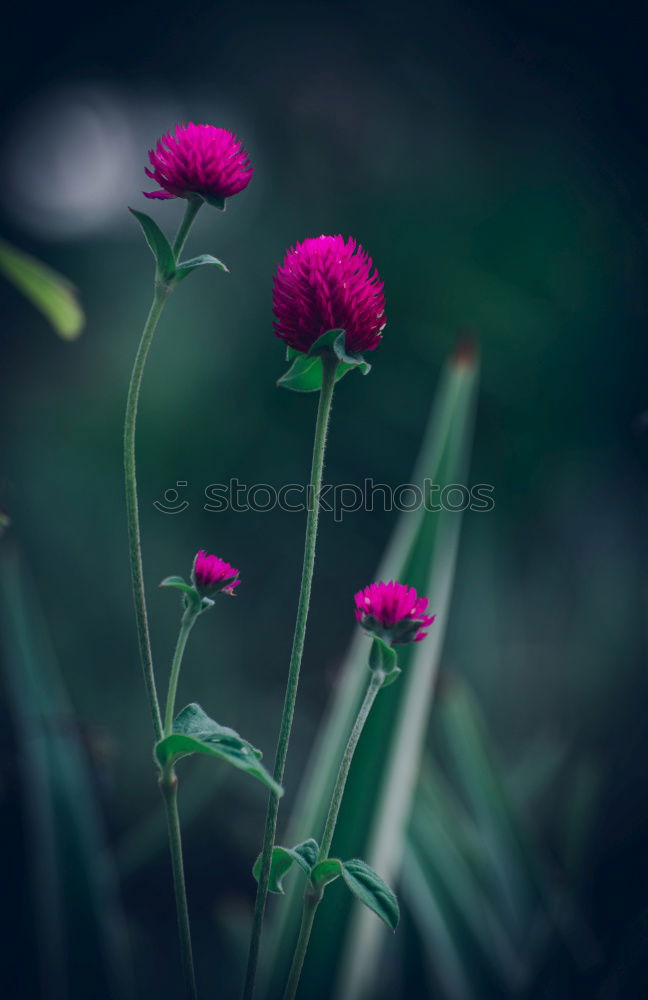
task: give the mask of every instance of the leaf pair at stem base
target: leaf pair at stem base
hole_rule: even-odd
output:
[[[270,873],[269,890],[274,893],[284,894],[282,880],[294,863],[307,874],[313,892],[319,898],[327,885],[341,877],[352,894],[379,917],[394,931],[397,927],[400,915],[398,901],[393,891],[376,872],[360,859],[344,861],[334,858],[318,860],[320,851],[317,841],[311,838],[291,848],[277,846],[273,848]],[[261,869],[261,856],[259,856],[253,868],[254,877],[258,880]]]
[[[323,386],[323,368],[325,357],[336,363],[335,381],[339,381],[348,372],[357,367],[365,375],[369,373],[371,366],[361,354],[346,353],[346,332],[341,329],[333,329],[325,333],[316,340],[307,354],[288,346],[285,359],[292,362],[291,366],[277,382],[278,386],[300,392],[319,391]]]
[[[223,262],[209,254],[203,254],[183,262],[179,262],[169,241],[155,221],[145,213],[131,208],[129,210],[138,221],[143,231],[147,243],[156,261],[156,280],[165,285],[172,287],[181,281],[197,268],[206,265],[215,265],[225,272],[229,270]]]

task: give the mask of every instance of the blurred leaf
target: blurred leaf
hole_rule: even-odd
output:
[[[401,875],[404,898],[421,936],[421,952],[425,959],[429,980],[429,996],[436,996],[440,989],[443,1000],[480,1000],[480,996],[473,987],[467,973],[465,955],[460,942],[453,933],[446,914],[442,910],[437,893],[433,891],[424,869],[415,851],[408,845],[405,850]]]
[[[599,960],[599,948],[591,930],[576,905],[572,892],[548,855],[538,849],[530,827],[508,796],[504,779],[481,714],[466,684],[455,679],[440,704],[437,719],[442,731],[444,750],[458,783],[458,788],[473,816],[479,834],[484,882],[512,940],[521,951],[530,947],[533,951],[524,956],[527,962],[538,961],[533,948],[531,931],[545,926],[548,932],[537,937],[537,947],[546,948],[548,933],[553,933],[564,944],[579,967],[585,969]]]
[[[565,804],[562,828],[561,858],[566,869],[577,876],[583,871],[588,849],[601,783],[600,770],[589,760],[585,759],[576,762],[572,769]]]
[[[220,725],[210,718],[198,704],[192,703],[184,708],[175,719],[172,734],[158,742],[155,748],[156,757],[161,766],[175,762],[185,756],[196,753],[220,758],[256,778],[280,796],[284,792],[260,762],[262,754],[230,728]]]
[[[355,897],[378,916],[390,929],[395,930],[399,922],[400,914],[397,898],[394,893],[379,875],[360,859],[353,859],[342,863],[341,875],[348,888]]]
[[[403,851],[403,842],[422,750],[448,611],[461,521],[459,512],[419,510],[402,513],[375,579],[398,579],[428,596],[437,621],[425,642],[404,646],[399,655],[402,678],[379,699],[368,721],[351,768],[334,841],[335,854],[342,857],[362,852],[371,866],[391,880],[397,878]],[[314,935],[303,971],[304,995],[331,998],[337,986],[346,1000],[353,1000],[363,992],[370,995],[378,970],[382,931],[364,910],[354,910],[331,893],[321,902],[317,918],[328,932]],[[369,639],[358,630],[341,673],[336,693],[303,778],[289,830],[292,840],[323,828],[326,809],[343,749],[365,689]],[[472,433],[472,415],[477,376],[477,358],[472,350],[464,348],[452,357],[443,373],[415,472],[408,481],[422,486],[425,478],[442,485],[464,481]],[[277,915],[268,952],[271,967],[268,995],[275,995],[284,978],[299,920],[300,898],[291,885]]]
[[[139,223],[141,227],[148,245],[151,250],[156,261],[158,274],[161,279],[168,280],[173,277],[176,267],[175,256],[168,240],[155,221],[145,213],[129,207],[129,210]]]
[[[85,317],[74,288],[65,278],[36,259],[16,249],[3,240],[0,240],[0,271],[48,320],[56,332],[64,339],[72,340],[79,336],[85,323]]]
[[[78,723],[73,713],[53,653],[32,584],[18,555],[5,547],[0,558],[0,625],[8,694],[21,758],[24,762],[25,828],[29,846],[34,916],[38,926],[36,960],[40,962],[44,996],[80,1000],[91,995],[99,1000],[123,1000],[134,996],[131,967],[116,879],[106,849],[91,775],[80,743]]]
[[[438,925],[429,941],[427,920],[420,921],[416,901],[410,898],[411,880],[403,888],[403,901],[411,907],[426,949],[432,952],[432,963],[444,964],[444,956],[435,953],[441,939],[445,945],[452,938],[454,954],[461,959],[465,975],[470,978],[476,966],[489,966],[492,979],[498,984],[500,991],[515,992],[523,980],[523,963],[489,891],[483,869],[486,862],[479,831],[436,766],[428,759],[424,766],[412,814],[408,838],[409,850],[429,893],[435,897],[436,921],[445,923],[445,930],[440,937]],[[472,986],[478,991],[484,987],[482,981],[475,981]]]
[[[177,281],[183,280],[189,274],[197,268],[208,265],[214,265],[220,268],[223,272],[229,273],[229,269],[223,262],[211,255],[204,254],[178,264],[175,270],[175,277]]]
[[[282,879],[295,862],[308,876],[316,860],[320,846],[312,838],[292,848],[286,848],[279,846],[275,846],[272,851],[269,886],[269,892],[284,894]],[[262,855],[260,854],[256,860],[252,869],[254,877],[258,881],[261,870]]]

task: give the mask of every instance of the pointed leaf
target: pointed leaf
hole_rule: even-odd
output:
[[[394,670],[397,666],[397,656],[396,651],[379,637],[374,637],[372,643],[369,659],[369,665],[372,670],[382,670],[387,674]]]
[[[398,667],[395,667],[386,675],[382,685],[382,689],[386,688],[395,682],[401,674],[402,670]]]
[[[194,753],[198,753],[220,758],[255,777],[277,794],[282,795],[283,791],[260,762],[261,752],[257,750],[234,730],[228,727],[222,726],[210,718],[198,704],[192,703],[182,710],[174,721],[173,733],[159,742],[155,748],[155,753],[160,766],[174,763],[181,758]]]
[[[215,265],[225,272],[229,273],[228,267],[220,260],[209,254],[203,254],[178,264],[175,271],[175,275],[176,281],[180,281],[197,268],[207,265]]]
[[[278,894],[284,894],[282,879],[295,862],[308,876],[316,860],[320,845],[312,838],[292,848],[287,848],[280,846],[275,846],[272,851],[270,872],[269,891]],[[256,860],[252,870],[254,877],[258,881],[261,871],[262,855],[260,854]]]
[[[74,287],[63,277],[36,259],[16,249],[4,241],[0,239],[0,271],[45,317],[62,338],[70,340],[75,339],[81,333],[85,320],[83,311],[78,301]]]
[[[345,331],[341,329],[334,329],[326,332],[319,337],[312,345],[308,353],[312,357],[317,356],[326,351],[331,351],[335,350],[335,344],[340,339],[344,345],[345,337]]]
[[[358,859],[353,859],[342,864],[341,875],[352,894],[375,913],[394,931],[397,927],[400,915],[398,902],[394,893],[380,877],[364,862]]]
[[[196,588],[184,581],[182,577],[178,576],[171,576],[166,578],[160,583],[160,587],[169,587],[177,589],[181,591],[185,597],[185,601],[189,602],[186,606],[198,610],[203,602],[209,600],[205,598],[202,599]],[[210,600],[209,605],[214,604]]]
[[[346,351],[346,336],[344,332],[341,332],[334,342],[333,347],[335,354],[340,361],[353,367],[360,367],[362,375],[367,375],[371,369],[371,365],[365,361],[362,354],[349,352]]]
[[[337,859],[329,858],[318,863],[311,871],[311,880],[316,887],[322,887],[338,878],[342,873],[342,862]]]
[[[174,254],[168,240],[155,221],[145,213],[129,208],[130,212],[138,221],[143,231],[146,241],[156,260],[158,275],[164,280],[169,280],[174,276],[176,266]]]
[[[277,382],[277,386],[301,392],[320,391],[322,384],[322,367],[320,357],[313,357],[296,351],[296,356],[291,366]],[[336,382],[356,366],[338,362],[336,373]]]
[[[200,195],[206,203],[216,208],[221,211],[226,211],[226,198],[220,197],[213,195]]]

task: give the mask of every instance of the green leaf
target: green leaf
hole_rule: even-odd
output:
[[[329,858],[318,863],[312,870],[310,875],[312,883],[317,887],[323,887],[338,878],[342,873],[342,862],[337,859]]]
[[[400,916],[398,901],[394,893],[386,883],[364,862],[358,859],[353,859],[343,863],[341,867],[341,875],[347,886],[356,898],[376,914],[394,931],[397,927]]]
[[[4,241],[0,239],[0,271],[45,317],[60,336],[64,339],[71,340],[77,338],[83,329],[85,318],[74,288],[65,278],[36,259],[16,249]]]
[[[334,329],[326,332],[319,337],[312,345],[308,353],[309,356],[313,357],[318,356],[328,351],[333,353],[337,341],[341,339],[343,344],[345,339],[345,331],[341,329]]]
[[[319,356],[313,357],[296,351],[296,356],[291,366],[277,382],[277,386],[301,392],[320,391],[322,384],[322,362]],[[353,369],[354,365],[345,364],[340,362],[337,367],[336,374],[336,382],[340,380],[347,372]]]
[[[198,704],[192,703],[183,709],[175,719],[172,734],[158,742],[155,748],[156,757],[161,767],[169,764],[173,764],[182,757],[195,753],[221,758],[259,780],[278,795],[283,795],[283,790],[274,780],[260,762],[262,754],[231,728],[222,726],[210,718]]]
[[[310,838],[292,848],[287,848],[280,846],[275,846],[272,851],[270,872],[269,891],[278,894],[284,894],[282,879],[295,862],[308,876],[316,860],[319,850],[319,845],[314,839]],[[260,876],[262,860],[261,853],[256,860],[252,870],[254,877],[258,881]]]
[[[392,672],[397,666],[397,655],[395,649],[378,637],[374,637],[372,643],[369,659],[369,665],[372,670],[381,670],[388,674]]]
[[[212,195],[200,195],[206,203],[216,208],[221,211],[226,211],[226,200],[225,198]]]
[[[182,577],[178,576],[171,576],[166,578],[160,583],[160,587],[169,587],[177,589],[183,593],[185,601],[185,606],[194,609],[197,613],[206,601],[210,607],[214,603],[206,598],[203,599],[197,590],[193,585],[186,583]]]
[[[138,221],[143,231],[146,241],[156,260],[158,276],[163,280],[168,281],[174,276],[176,265],[174,253],[168,240],[155,221],[149,215],[129,207],[130,212]]]
[[[229,269],[223,262],[211,255],[204,254],[178,264],[175,273],[175,277],[176,281],[180,281],[197,268],[207,265],[215,265],[225,272],[229,274]]]

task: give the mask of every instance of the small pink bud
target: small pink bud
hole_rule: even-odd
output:
[[[427,609],[428,599],[424,597],[418,597],[416,590],[391,580],[387,583],[381,582],[373,583],[362,590],[355,595],[355,615],[357,620],[366,631],[392,644],[400,644],[423,640],[427,635],[426,629],[434,622],[436,616],[429,616],[424,613]]]
[[[195,557],[192,572],[192,580],[194,585],[203,596],[209,596],[218,592],[222,592],[231,596],[240,582],[238,578],[239,570],[234,568],[229,564],[215,555],[210,555],[204,550],[200,550]]]

